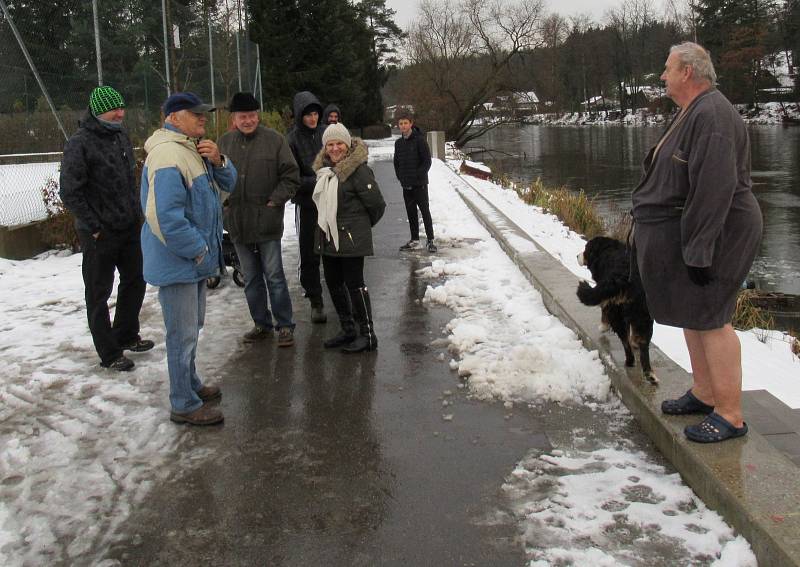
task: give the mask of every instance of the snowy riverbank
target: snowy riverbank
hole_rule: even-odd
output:
[[[536,114],[525,120],[528,124],[564,126],[643,126],[663,124],[671,120],[671,115],[657,114],[651,113],[644,109],[638,109],[634,111],[628,109],[624,114],[619,111],[578,112],[568,113],[550,113]],[[757,108],[749,108],[745,105],[736,105],[746,123],[752,124],[775,125],[782,125],[785,115],[795,122],[800,121],[800,107],[795,103],[784,103],[770,102],[761,104]]]

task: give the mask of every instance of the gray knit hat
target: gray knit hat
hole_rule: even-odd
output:
[[[341,123],[328,125],[323,134],[322,139],[323,146],[332,140],[338,140],[344,142],[349,147],[351,146],[352,140],[348,129]]]
[[[90,96],[89,106],[93,115],[97,116],[106,112],[120,108],[124,108],[125,104],[124,100],[120,93],[113,88],[108,86],[99,86],[94,89]]]

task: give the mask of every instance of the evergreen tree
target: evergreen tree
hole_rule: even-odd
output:
[[[706,48],[710,50],[716,66],[721,90],[735,102],[757,103],[759,86],[765,75],[762,69],[761,62],[767,53],[766,45],[773,27],[769,17],[774,11],[775,0],[699,0],[696,4],[698,19],[698,39]]]
[[[378,56],[382,53],[381,41],[376,42],[377,33],[366,25],[365,11],[346,0],[249,0],[249,10],[251,17],[251,38],[261,46],[265,104],[275,108],[289,107],[294,93],[301,90],[310,90],[320,98],[323,103],[334,102],[341,106],[348,126],[360,127],[380,119],[382,112],[379,89],[385,81],[380,74]],[[372,12],[374,19],[390,11],[382,7],[383,2],[373,2]]]
[[[364,73],[368,88],[365,99],[365,116],[371,124],[381,122],[383,117],[383,103],[381,92],[389,77],[391,71],[399,65],[399,59],[397,55],[397,45],[406,35],[392,19],[396,12],[386,7],[385,0],[362,0],[356,6],[360,17],[369,35],[370,55],[368,59],[364,61],[365,66]]]

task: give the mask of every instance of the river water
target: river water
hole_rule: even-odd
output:
[[[467,151],[486,150],[471,154],[473,159],[485,162],[496,173],[504,173],[516,181],[529,182],[540,177],[547,186],[564,186],[576,190],[582,189],[593,198],[602,215],[609,217],[630,207],[630,195],[640,177],[642,159],[661,134],[663,126],[624,127],[620,126],[576,127],[528,125],[498,127],[467,146]],[[764,215],[764,235],[759,256],[752,267],[751,276],[759,289],[800,295],[800,127],[754,126],[749,128],[752,150],[752,170],[753,188]]]

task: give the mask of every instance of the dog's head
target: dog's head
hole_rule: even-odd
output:
[[[594,273],[593,268],[599,259],[605,256],[610,252],[616,252],[625,246],[623,243],[615,239],[603,236],[599,236],[591,239],[587,242],[583,252],[578,254],[577,259],[579,265],[588,267],[590,272]]]

